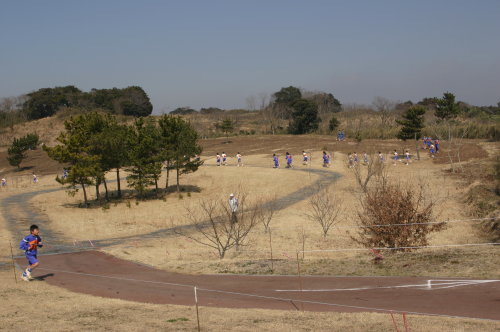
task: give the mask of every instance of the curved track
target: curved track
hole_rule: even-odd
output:
[[[218,275],[193,275],[177,274],[130,262],[96,251],[91,251],[60,253],[61,249],[52,249],[50,254],[43,256],[43,267],[36,270],[35,278],[80,293],[144,302],[194,305],[194,285],[198,288],[199,305],[234,308],[262,308],[292,310],[331,311],[367,311],[384,312],[391,311],[435,315],[454,316],[500,320],[500,280],[467,280],[463,279],[433,280],[422,277],[322,277]],[[50,230],[50,221],[30,205],[29,200],[37,195],[62,189],[48,189],[14,195],[0,201],[4,216],[13,234],[22,234],[28,225],[35,222],[42,225],[48,242],[53,242],[61,235]],[[280,199],[279,206],[284,208],[309,197],[318,184],[330,183],[340,176],[336,173],[319,169],[295,169],[321,175],[320,179],[309,185]],[[174,234],[174,229],[168,228],[150,233],[128,237],[140,239]],[[108,246],[122,241],[123,237],[94,242],[99,246]],[[18,263],[24,265],[24,258],[17,258]]]

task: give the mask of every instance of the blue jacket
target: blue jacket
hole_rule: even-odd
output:
[[[21,250],[24,250],[27,255],[37,255],[37,248],[43,246],[42,243],[42,239],[37,235],[30,234],[22,239],[19,246]]]

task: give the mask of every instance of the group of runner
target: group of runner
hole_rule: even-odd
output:
[[[440,143],[439,139],[434,139],[431,137],[423,137],[422,142],[423,140],[423,147],[424,149],[428,149],[430,154],[431,158],[435,158],[435,154],[439,152],[439,149]]]
[[[220,155],[217,151],[216,158],[216,165],[219,166],[227,166],[227,160],[228,158],[224,151]],[[243,166],[242,160],[242,156],[239,151],[236,155],[237,165],[238,167]]]
[[[7,187],[7,180],[4,176],[0,181],[0,187]],[[32,180],[34,184],[38,183],[38,178],[36,174],[34,173],[32,173]]]

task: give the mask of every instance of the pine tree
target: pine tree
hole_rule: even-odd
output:
[[[421,131],[424,127],[424,119],[423,117],[426,111],[425,107],[418,105],[416,105],[409,108],[403,115],[401,120],[396,120],[397,124],[401,125],[402,127],[396,137],[403,140],[414,139],[416,137],[418,140],[421,136]]]
[[[446,120],[454,118],[458,115],[459,111],[458,103],[455,102],[455,95],[449,92],[443,93],[443,98],[437,100],[437,103],[435,112],[435,116],[443,120]]]

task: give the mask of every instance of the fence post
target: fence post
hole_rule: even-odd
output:
[[[197,291],[197,287],[195,285],[194,289],[195,303],[196,310],[197,326],[197,330],[201,332],[200,327],[199,315],[198,304]]]
[[[12,266],[15,279],[15,283],[17,284],[17,277],[16,272],[14,259],[13,255],[13,251],[11,241],[9,240],[10,249],[11,253]]]
[[[299,251],[296,252],[297,264],[297,271],[299,282],[299,288],[302,295],[303,288],[302,285],[301,275],[300,266],[299,255]],[[304,311],[303,302],[301,302],[301,307],[302,311]]]
[[[274,273],[273,255],[272,244],[272,239],[271,230],[269,227],[269,235],[270,251],[271,267],[271,272]]]

